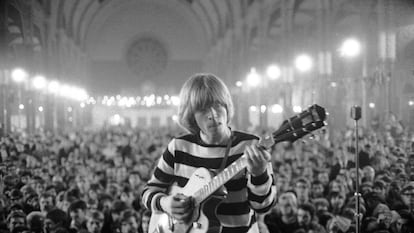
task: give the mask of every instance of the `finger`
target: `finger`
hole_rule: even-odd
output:
[[[181,208],[183,209],[179,208],[181,209],[175,209],[172,213],[175,219],[180,220],[184,220],[186,219],[192,214],[193,210],[192,208]]]
[[[189,201],[183,200],[173,200],[171,204],[171,207],[174,208],[185,208],[190,205]]]
[[[179,209],[189,209],[193,207],[191,206],[193,206],[191,201],[183,201],[179,203],[180,205],[176,207]]]
[[[257,167],[259,163],[256,157],[254,156],[256,155],[252,155],[250,158],[250,163],[253,167]]]
[[[190,219],[188,218],[192,215],[192,211],[190,211],[186,212],[186,213],[182,215],[182,219],[185,220]]]
[[[174,217],[180,217],[189,213],[193,211],[192,210],[191,208],[175,208],[177,209],[173,209],[171,212]]]
[[[183,200],[184,200],[191,198],[181,193],[178,193],[174,196],[178,199]]]
[[[191,196],[189,196],[181,195],[180,197],[180,201],[183,205],[184,206],[190,206],[192,204],[193,200]]]
[[[263,146],[258,143],[257,142],[256,146],[258,149],[262,151],[267,150],[267,148]]]
[[[185,214],[192,211],[192,207],[190,206],[185,206],[187,207],[179,208],[178,208],[175,210],[177,214]]]
[[[176,215],[173,217],[180,222],[184,222],[184,221],[188,220],[191,213],[184,213],[186,214]]]
[[[186,196],[185,196],[181,194],[175,194],[172,198],[172,207],[180,207],[184,205],[182,204],[184,204],[186,200]]]
[[[270,161],[271,157],[270,153],[269,152],[265,147],[259,145],[255,148],[258,150],[256,150],[258,155],[260,155],[260,158],[267,162]]]
[[[269,162],[271,159],[271,154],[266,150],[262,151],[261,152],[262,158],[267,162]]]
[[[188,209],[192,207],[193,206],[193,202],[191,197],[181,196],[179,197],[174,197],[173,200],[172,205],[171,205],[173,209]]]
[[[174,208],[178,208],[182,207],[182,203],[180,201],[174,200],[171,202],[171,207]]]
[[[179,193],[178,193],[173,196],[173,200],[178,201],[185,199],[185,196],[183,194]]]
[[[186,208],[174,208],[176,209],[172,209],[172,214],[175,215],[180,215],[180,216],[188,212],[188,209]]]
[[[262,153],[256,145],[255,145],[251,147],[253,152],[252,159],[254,160],[255,164],[258,164],[262,162],[263,158]]]
[[[247,154],[248,163],[252,165],[255,163],[254,158],[254,153],[251,148],[251,146],[250,148],[249,146],[245,148],[246,156]]]

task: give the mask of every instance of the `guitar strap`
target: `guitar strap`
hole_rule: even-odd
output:
[[[233,133],[232,131],[228,142],[226,147],[225,154],[222,161],[220,168],[218,172],[219,173],[225,169],[228,157],[229,152],[232,144],[233,138]]]

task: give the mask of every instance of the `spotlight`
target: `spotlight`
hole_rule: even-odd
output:
[[[45,87],[46,85],[46,81],[45,77],[38,75],[33,78],[32,83],[34,87],[34,88],[39,89],[41,89]]]
[[[282,113],[283,111],[283,107],[281,105],[277,104],[273,105],[272,104],[271,111],[274,113]]]
[[[357,39],[353,38],[347,38],[342,44],[342,45],[339,50],[341,56],[348,57],[355,57],[359,55],[361,51],[361,45],[359,41]]]
[[[313,65],[313,63],[312,59],[309,55],[305,54],[304,54],[297,56],[295,60],[295,67],[301,72],[306,72],[312,69]]]
[[[255,68],[251,68],[250,72],[247,77],[247,82],[249,86],[254,87],[255,87],[259,85],[261,80],[260,81],[260,77]]]
[[[267,68],[266,72],[267,76],[271,78],[272,80],[276,80],[280,78],[281,74],[281,70],[279,66],[275,65],[271,65]]]
[[[11,74],[12,80],[18,83],[25,81],[28,77],[28,74],[24,69],[20,68],[14,68],[16,69],[12,70]]]

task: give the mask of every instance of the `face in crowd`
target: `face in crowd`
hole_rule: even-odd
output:
[[[279,202],[280,212],[282,216],[287,217],[296,217],[297,209],[297,201],[295,195],[292,193],[288,192],[283,194],[279,197]]]
[[[309,198],[309,185],[306,181],[302,179],[302,180],[296,182],[295,189],[295,190],[297,197],[299,203],[304,203],[308,202]]]
[[[126,219],[123,219],[121,222],[121,233],[134,233],[138,232],[138,225],[139,227],[136,217],[132,216],[131,216]]]
[[[11,213],[10,214],[8,222],[8,229],[9,229],[11,233],[15,228],[20,227],[26,226],[26,216],[23,212],[19,210],[15,210],[13,214],[13,212]]]
[[[42,195],[39,202],[40,210],[42,212],[47,212],[54,208],[54,205],[53,196],[49,195]]]
[[[316,198],[323,197],[324,193],[324,187],[322,183],[318,182],[314,182],[312,185],[311,190],[311,194],[313,198]]]
[[[305,209],[299,208],[297,214],[298,222],[300,226],[309,226],[309,224],[311,223],[312,217],[311,219],[311,214],[307,211]]]
[[[104,216],[102,212],[97,211],[93,210],[93,211],[88,212],[86,219],[87,219],[86,224],[87,229],[89,233],[100,233],[103,226],[104,220]]]

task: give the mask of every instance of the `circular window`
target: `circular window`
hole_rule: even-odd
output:
[[[161,73],[165,70],[167,63],[167,52],[164,45],[159,41],[153,38],[146,37],[140,38],[133,42],[128,48],[126,54],[126,58],[128,66],[133,72],[140,76],[144,76],[146,78],[150,78],[155,76]]]

